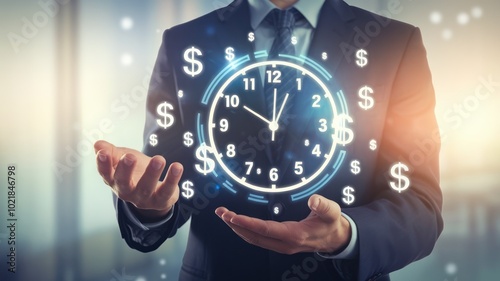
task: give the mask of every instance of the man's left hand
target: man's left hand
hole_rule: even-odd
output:
[[[293,221],[278,222],[270,220],[263,220],[242,215],[237,214],[224,207],[217,208],[215,212],[233,231],[248,243],[283,254],[294,254],[300,252],[319,252],[334,253],[346,247],[350,240],[351,236],[351,228],[350,224],[341,214],[341,208],[337,203],[319,195],[312,195],[307,202],[311,212],[305,219],[297,222]]]

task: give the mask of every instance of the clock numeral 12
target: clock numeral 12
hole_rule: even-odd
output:
[[[281,71],[277,70],[271,71],[273,70],[268,70],[266,71],[267,77],[267,83],[281,84],[279,83],[281,83],[281,79],[280,79],[282,74]]]

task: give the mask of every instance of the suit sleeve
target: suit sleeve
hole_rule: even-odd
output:
[[[442,195],[439,184],[439,166],[438,159],[440,147],[439,132],[434,112],[435,98],[432,80],[419,28],[414,28],[399,65],[393,84],[377,161],[375,175],[370,189],[374,191],[373,200],[366,205],[342,210],[355,221],[358,231],[359,255],[356,260],[335,260],[334,265],[347,280],[374,280],[381,276],[386,275],[430,254],[438,237],[443,229],[443,223],[441,215]],[[411,169],[407,174],[411,182],[407,190],[399,193],[390,188],[389,182],[393,180],[390,175],[391,166],[399,162],[405,163]]]
[[[157,58],[150,82],[148,93],[146,108],[146,122],[144,132],[144,144],[143,153],[149,156],[162,155],[167,161],[167,167],[173,162],[178,161],[182,161],[181,148],[182,140],[180,138],[183,127],[178,98],[176,94],[175,76],[175,72],[168,57],[168,29],[163,33],[163,40]],[[180,227],[188,220],[189,216],[184,215],[180,215],[178,203],[174,205],[172,218],[160,226],[149,229],[140,228],[136,223],[132,222],[124,212],[124,204],[128,204],[115,196],[113,198],[120,230],[122,237],[131,248],[136,249],[142,252],[149,252],[156,249],[168,238],[174,236],[178,228]],[[173,125],[165,129],[157,125],[157,106],[165,102],[172,105],[173,109],[168,112],[173,115]],[[154,146],[149,145],[149,137],[153,134],[157,135],[158,145]],[[161,177],[163,179],[166,173],[166,168]]]

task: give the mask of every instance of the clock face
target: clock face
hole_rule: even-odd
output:
[[[209,95],[208,110],[208,117],[205,124],[207,135],[206,144],[212,152],[218,167],[227,175],[232,186],[237,185],[258,193],[276,193],[298,191],[313,187],[317,188],[325,178],[332,175],[339,161],[338,147],[348,144],[353,138],[352,131],[345,128],[346,122],[353,122],[348,115],[341,91],[332,93],[330,89],[332,82],[327,80],[332,77],[320,72],[312,64],[276,60],[257,62],[237,69],[218,82]],[[284,72],[291,70],[297,74],[292,81],[284,81]],[[294,89],[293,93],[282,92],[284,83],[293,83]],[[271,150],[275,149],[281,145],[279,161],[274,161]],[[273,106],[270,111],[268,102]],[[263,91],[267,88],[272,90]]]

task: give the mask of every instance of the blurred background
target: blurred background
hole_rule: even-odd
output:
[[[176,280],[186,242],[187,226],[155,252],[146,254],[132,250],[121,240],[109,191],[96,172],[92,143],[100,137],[121,146],[141,148],[146,90],[164,29],[191,19],[228,4],[230,0],[174,0],[162,1],[36,0],[0,0],[0,115],[1,119],[0,148],[0,280],[92,280],[117,281]],[[500,2],[493,0],[419,0],[352,0],[348,3],[419,26],[422,30],[437,96],[436,112],[443,137],[441,166],[445,227],[433,253],[428,257],[392,274],[392,280],[497,280],[500,275],[500,104],[499,18]],[[6,273],[7,244],[9,235],[7,227],[7,165],[16,165],[17,271],[15,275]]]

